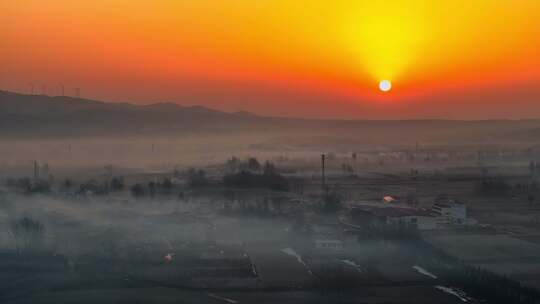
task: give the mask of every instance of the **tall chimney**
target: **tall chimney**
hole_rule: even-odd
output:
[[[326,157],[325,154],[321,154],[321,158],[322,172],[322,189],[325,189],[325,158]]]
[[[38,163],[35,159],[34,162],[34,179],[37,179],[39,176],[39,170]]]

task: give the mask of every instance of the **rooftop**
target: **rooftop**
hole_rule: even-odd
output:
[[[357,209],[369,212],[376,216],[383,217],[397,217],[420,216],[424,216],[429,217],[433,216],[431,211],[426,209],[407,208],[403,207],[385,207],[379,208],[371,206],[364,206]]]

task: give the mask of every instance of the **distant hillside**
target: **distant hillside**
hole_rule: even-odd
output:
[[[108,103],[92,100],[68,97],[52,97],[41,95],[25,95],[0,90],[0,138],[25,138],[138,136],[142,135],[161,136],[181,134],[224,134],[239,133],[262,134],[272,137],[287,138],[290,143],[298,145],[315,142],[334,143],[353,141],[361,143],[414,143],[415,141],[454,142],[538,141],[538,130],[540,130],[540,120],[495,120],[473,121],[431,120],[405,120],[401,121],[383,120],[330,120],[291,118],[276,118],[259,116],[243,111],[229,113],[198,106],[182,106],[172,103],[160,103],[149,105],[135,105],[127,103]]]
[[[85,99],[60,96],[52,97],[41,95],[24,95],[0,90],[0,136],[4,137],[21,136],[85,136],[130,135],[164,133],[203,132],[219,132],[241,128],[255,120],[258,116],[246,112],[232,113],[223,112],[199,106],[182,106],[172,103],[160,103],[149,105],[136,105],[125,103],[108,103]]]

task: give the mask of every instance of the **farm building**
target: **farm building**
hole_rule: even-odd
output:
[[[421,230],[437,229],[437,221],[431,211],[422,209],[397,207],[385,207],[381,208],[366,206],[352,210],[353,221],[361,226],[388,225],[402,224],[414,226]]]
[[[456,200],[448,199],[438,199],[433,206],[432,210],[434,214],[438,219],[440,224],[464,224],[467,222],[467,218],[466,205],[462,202]]]

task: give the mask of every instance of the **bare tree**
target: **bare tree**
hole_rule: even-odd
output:
[[[25,250],[34,250],[40,248],[43,244],[44,235],[45,229],[43,225],[39,221],[26,217],[24,217],[16,221],[11,224],[11,233],[15,240],[15,244],[18,252]]]

